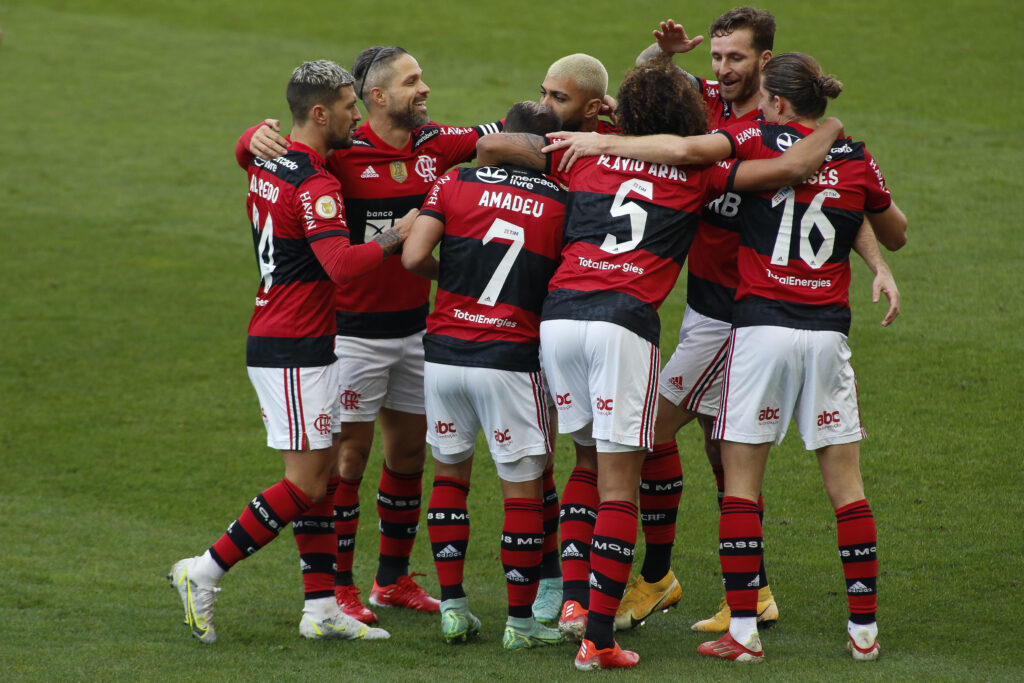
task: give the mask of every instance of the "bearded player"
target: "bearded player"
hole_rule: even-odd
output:
[[[336,289],[337,335],[335,350],[340,364],[340,432],[337,444],[340,477],[333,502],[334,530],[337,535],[336,597],[345,613],[370,624],[377,620],[376,614],[362,603],[352,572],[355,539],[359,518],[359,489],[372,446],[375,420],[379,420],[384,449],[384,460],[377,497],[377,510],[380,521],[380,551],[369,602],[378,607],[399,607],[437,613],[440,602],[426,593],[413,579],[408,564],[419,523],[426,428],[423,400],[423,341],[430,289],[429,281],[403,269],[397,255],[367,275]],[[436,125],[428,119],[426,103],[430,91],[417,60],[401,47],[371,47],[357,56],[353,70],[356,93],[368,111],[368,120],[356,131],[353,147],[329,158],[328,167],[345,189],[345,207],[354,244],[361,243],[390,228],[406,212],[420,206],[440,173],[475,156],[475,142],[483,133],[500,131],[500,123],[467,128]],[[245,132],[235,151],[241,163],[254,155],[270,159],[288,146],[272,121]]]

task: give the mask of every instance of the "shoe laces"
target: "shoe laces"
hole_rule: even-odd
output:
[[[403,594],[414,595],[425,594],[424,589],[415,582],[414,577],[419,576],[426,576],[426,574],[417,572],[413,572],[408,575],[401,576],[397,579],[396,586],[394,590],[395,594]]]
[[[357,603],[361,605],[361,601],[358,596],[361,592],[360,588],[354,584],[351,584],[343,586],[336,586],[335,591],[338,596],[347,604]]]

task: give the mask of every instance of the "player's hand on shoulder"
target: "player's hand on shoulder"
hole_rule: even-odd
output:
[[[604,117],[611,121],[612,124],[617,125],[616,113],[617,109],[617,100],[607,93],[603,98],[601,107],[598,112],[600,116]]]
[[[652,32],[659,46],[664,53],[671,54],[680,54],[691,51],[703,41],[703,36],[699,35],[691,39],[687,35],[682,25],[675,23],[671,18],[660,23],[659,28]]]
[[[573,132],[561,131],[547,135],[551,142],[541,150],[544,154],[563,149],[567,150],[561,159],[558,170],[562,172],[568,172],[578,159],[587,156],[592,156],[604,153],[603,143],[606,136],[601,135],[595,132]]]
[[[280,133],[280,121],[268,118],[254,133],[249,146],[249,151],[254,155],[266,160],[271,160],[286,153],[289,143]]]
[[[845,137],[844,125],[841,120],[835,117],[829,117],[820,125],[835,129],[835,137],[840,138]]]

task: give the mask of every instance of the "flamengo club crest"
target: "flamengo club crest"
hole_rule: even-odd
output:
[[[400,183],[404,182],[408,177],[408,171],[404,161],[394,161],[390,163],[390,173],[393,180]]]
[[[428,182],[432,182],[436,181],[437,177],[436,161],[433,157],[422,155],[417,158],[414,168],[417,174]]]
[[[321,435],[325,435],[331,433],[331,416],[327,414],[321,413],[314,422],[314,426]]]

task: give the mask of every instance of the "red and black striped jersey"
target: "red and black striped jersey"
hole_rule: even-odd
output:
[[[560,265],[551,281],[543,312],[543,319],[605,320],[624,327],[657,345],[661,329],[657,310],[676,281],[694,235],[701,206],[725,190],[733,161],[707,166],[678,167],[606,155],[580,158],[568,173],[556,176],[569,190],[564,242]],[[556,169],[565,150],[559,150],[548,156],[548,169]]]
[[[411,209],[420,207],[431,187],[441,173],[474,157],[476,142],[482,135],[501,131],[500,122],[471,127],[444,126],[432,122],[414,130],[404,148],[396,149],[379,138],[367,122],[356,129],[352,148],[335,150],[327,161],[327,168],[341,181],[352,244],[360,244],[373,239]],[[394,338],[407,336],[424,329],[429,305],[430,282],[401,267],[400,253],[396,253],[372,272],[339,286],[335,295],[337,334],[368,338]],[[247,147],[260,124],[243,133],[236,146],[236,158],[244,168],[253,158]]]
[[[474,158],[477,139],[486,133],[500,132],[501,122],[473,127],[441,126],[432,122],[415,130],[404,148],[393,148],[378,137],[367,123],[357,128],[352,148],[336,151],[328,161],[328,167],[341,181],[353,245],[371,240],[410,210],[421,206],[434,183],[447,169]],[[429,305],[430,282],[402,268],[400,253],[385,260],[380,268],[338,287],[336,295],[337,334],[365,338],[391,338],[407,336],[424,329]]]
[[[883,175],[863,143],[846,139],[835,142],[819,171],[802,184],[773,191],[743,194],[738,264],[740,278],[733,313],[734,326],[767,325],[848,333],[850,322],[848,292],[850,281],[849,253],[865,212],[881,212],[892,203]],[[790,146],[813,130],[799,124],[777,125],[761,121],[722,130],[730,138],[740,159],[772,158],[780,155]]]
[[[446,364],[530,372],[539,371],[539,320],[549,281],[556,268],[562,244],[563,223],[567,193],[553,181],[536,172],[509,165],[452,169],[435,184],[420,213],[436,218],[446,224],[440,246],[438,282],[433,311],[428,317],[424,345],[426,361]]]
[[[731,321],[731,313],[738,280],[736,261],[739,242],[739,210],[742,196],[734,192],[727,192],[704,207],[690,251],[687,267],[687,304],[693,309],[706,316],[727,322]],[[695,77],[708,113],[708,126],[710,130],[761,118],[761,111],[756,107],[742,116],[735,116],[730,103],[721,99],[719,83]]]
[[[328,365],[335,361],[333,302],[335,286],[314,253],[311,243],[326,238],[349,239],[339,181],[325,169],[323,158],[307,146],[293,142],[287,153],[268,162],[255,157],[248,166],[249,186],[247,208],[261,280],[248,330],[247,365],[255,367],[312,367]]]

